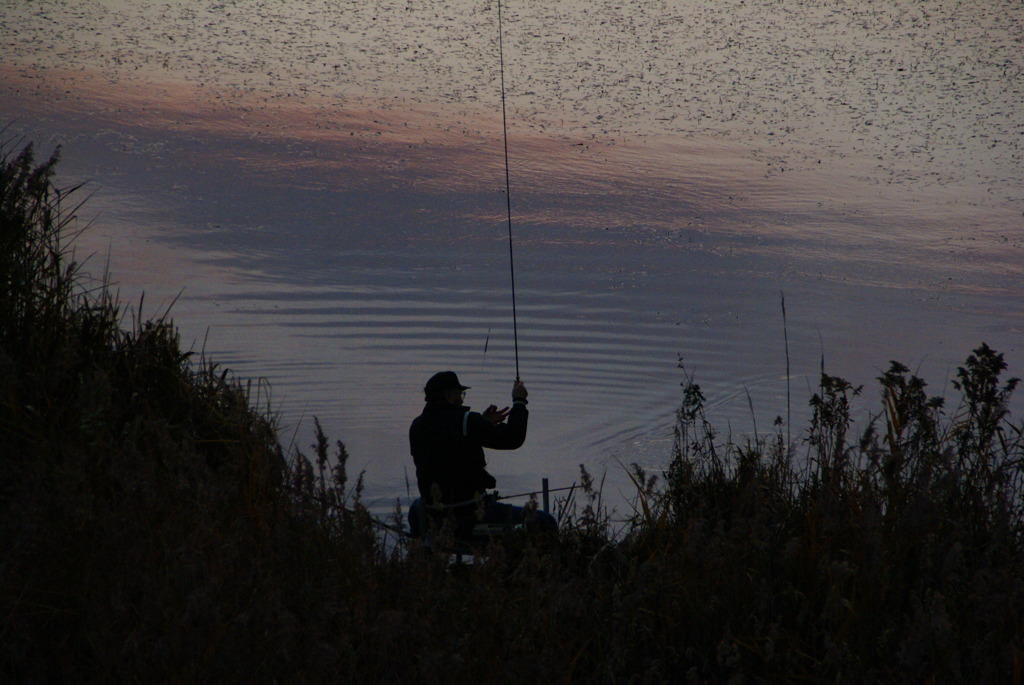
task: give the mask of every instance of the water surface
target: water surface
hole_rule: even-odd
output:
[[[935,393],[948,391],[957,365],[983,340],[1006,354],[1012,370],[1024,368],[1022,346],[1022,68],[1024,11],[1018,2],[730,2],[511,2],[503,9],[520,372],[531,392],[531,436],[519,453],[492,456],[490,465],[506,492],[532,489],[545,475],[557,486],[576,480],[579,464],[608,473],[610,496],[626,488],[617,460],[660,469],[668,460],[683,363],[705,390],[714,420],[737,435],[768,431],[792,391],[795,440],[820,368],[868,385],[896,358],[922,373]],[[473,388],[467,401],[479,408],[504,401],[515,374],[495,6],[473,0],[373,4],[350,2],[1,2],[0,114],[45,151],[62,145],[61,179],[90,179],[93,196],[82,216],[94,221],[80,248],[98,272],[106,261],[130,302],[145,292],[145,316],[170,305],[185,339],[259,385],[300,447],[311,443],[311,416],[348,445],[355,468],[366,468],[367,496],[383,510],[405,494],[409,465],[405,430],[419,409],[423,382],[436,370],[452,368]],[[780,298],[785,293],[791,373],[788,383]]]

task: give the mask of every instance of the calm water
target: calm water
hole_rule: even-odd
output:
[[[531,431],[525,448],[489,460],[504,492],[530,490],[546,475],[556,487],[576,480],[580,463],[607,476],[612,501],[628,489],[617,461],[659,468],[668,460],[683,361],[707,394],[713,420],[737,436],[765,430],[786,410],[787,383],[780,292],[786,296],[795,439],[819,366],[867,386],[865,407],[875,405],[874,378],[895,358],[920,371],[936,393],[947,392],[957,365],[983,340],[1004,353],[1015,374],[1023,370],[1024,130],[1024,6],[1015,2],[729,2],[682,2],[509,2],[504,11],[520,371],[531,392]],[[367,496],[382,511],[407,492],[407,424],[419,411],[423,381],[436,370],[452,368],[473,388],[467,401],[478,408],[505,401],[515,372],[497,61],[497,26],[493,2],[401,2],[382,8],[355,2],[68,2],[0,2],[0,116],[46,152],[62,144],[62,180],[90,179],[93,196],[82,215],[94,224],[79,247],[97,273],[107,260],[126,300],[145,298],[146,317],[170,305],[186,340],[257,384],[299,446],[310,444],[312,415],[350,448],[354,468],[366,468]]]

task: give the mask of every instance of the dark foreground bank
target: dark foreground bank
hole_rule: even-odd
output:
[[[774,437],[737,444],[720,438],[704,415],[699,386],[685,382],[672,468],[656,477],[632,466],[636,492],[630,525],[614,529],[586,472],[580,490],[562,503],[559,544],[521,538],[459,568],[376,523],[360,504],[360,482],[347,483],[344,446],[315,433],[309,457],[280,445],[271,408],[260,406],[260,386],[238,381],[212,361],[183,349],[166,312],[148,320],[127,311],[101,282],[87,277],[71,251],[78,195],[53,184],[55,158],[42,163],[7,145],[0,166],[0,679],[6,682],[420,682],[424,683],[671,682],[1020,682],[1024,654],[1023,429],[1004,409],[1017,380],[1005,380],[1002,356],[982,344],[959,369],[957,407],[928,396],[926,384],[895,362],[881,378],[878,418],[853,435],[848,400],[861,390],[825,373],[811,402],[814,419],[799,435],[780,423]]]

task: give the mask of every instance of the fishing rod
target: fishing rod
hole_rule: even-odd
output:
[[[507,215],[509,260],[511,286],[516,375],[515,380],[520,381],[517,321],[513,244],[510,182],[505,85],[504,74],[503,41],[501,0],[496,0],[498,13],[499,55],[503,132]]]
[[[534,496],[542,494],[546,492],[548,493],[559,492],[576,489],[580,486],[574,485],[556,488],[549,488],[546,490],[539,490],[514,494],[512,495],[500,495],[495,498],[498,501],[517,498]]]

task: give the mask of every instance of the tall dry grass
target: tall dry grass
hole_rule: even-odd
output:
[[[1024,551],[1022,547],[1024,450],[1020,423],[1008,422],[1007,401],[1018,381],[999,379],[1006,366],[1001,356],[983,344],[968,357],[954,386],[962,392],[962,403],[946,416],[943,399],[927,396],[925,383],[895,361],[879,379],[883,408],[858,435],[851,436],[850,400],[862,391],[840,378],[822,374],[819,390],[810,400],[813,416],[799,453],[787,448],[781,429],[772,438],[745,445],[718,444],[706,418],[698,385],[686,383],[675,452],[663,503],[673,520],[668,530],[638,535],[646,549],[657,544],[659,564],[671,557],[678,564],[661,586],[683,588],[679,600],[701,596],[701,606],[671,616],[688,616],[690,635],[702,636],[700,653],[717,655],[702,670],[722,679],[742,674],[772,681],[933,682],[1019,682],[1022,652],[1021,623],[1024,618]]]

